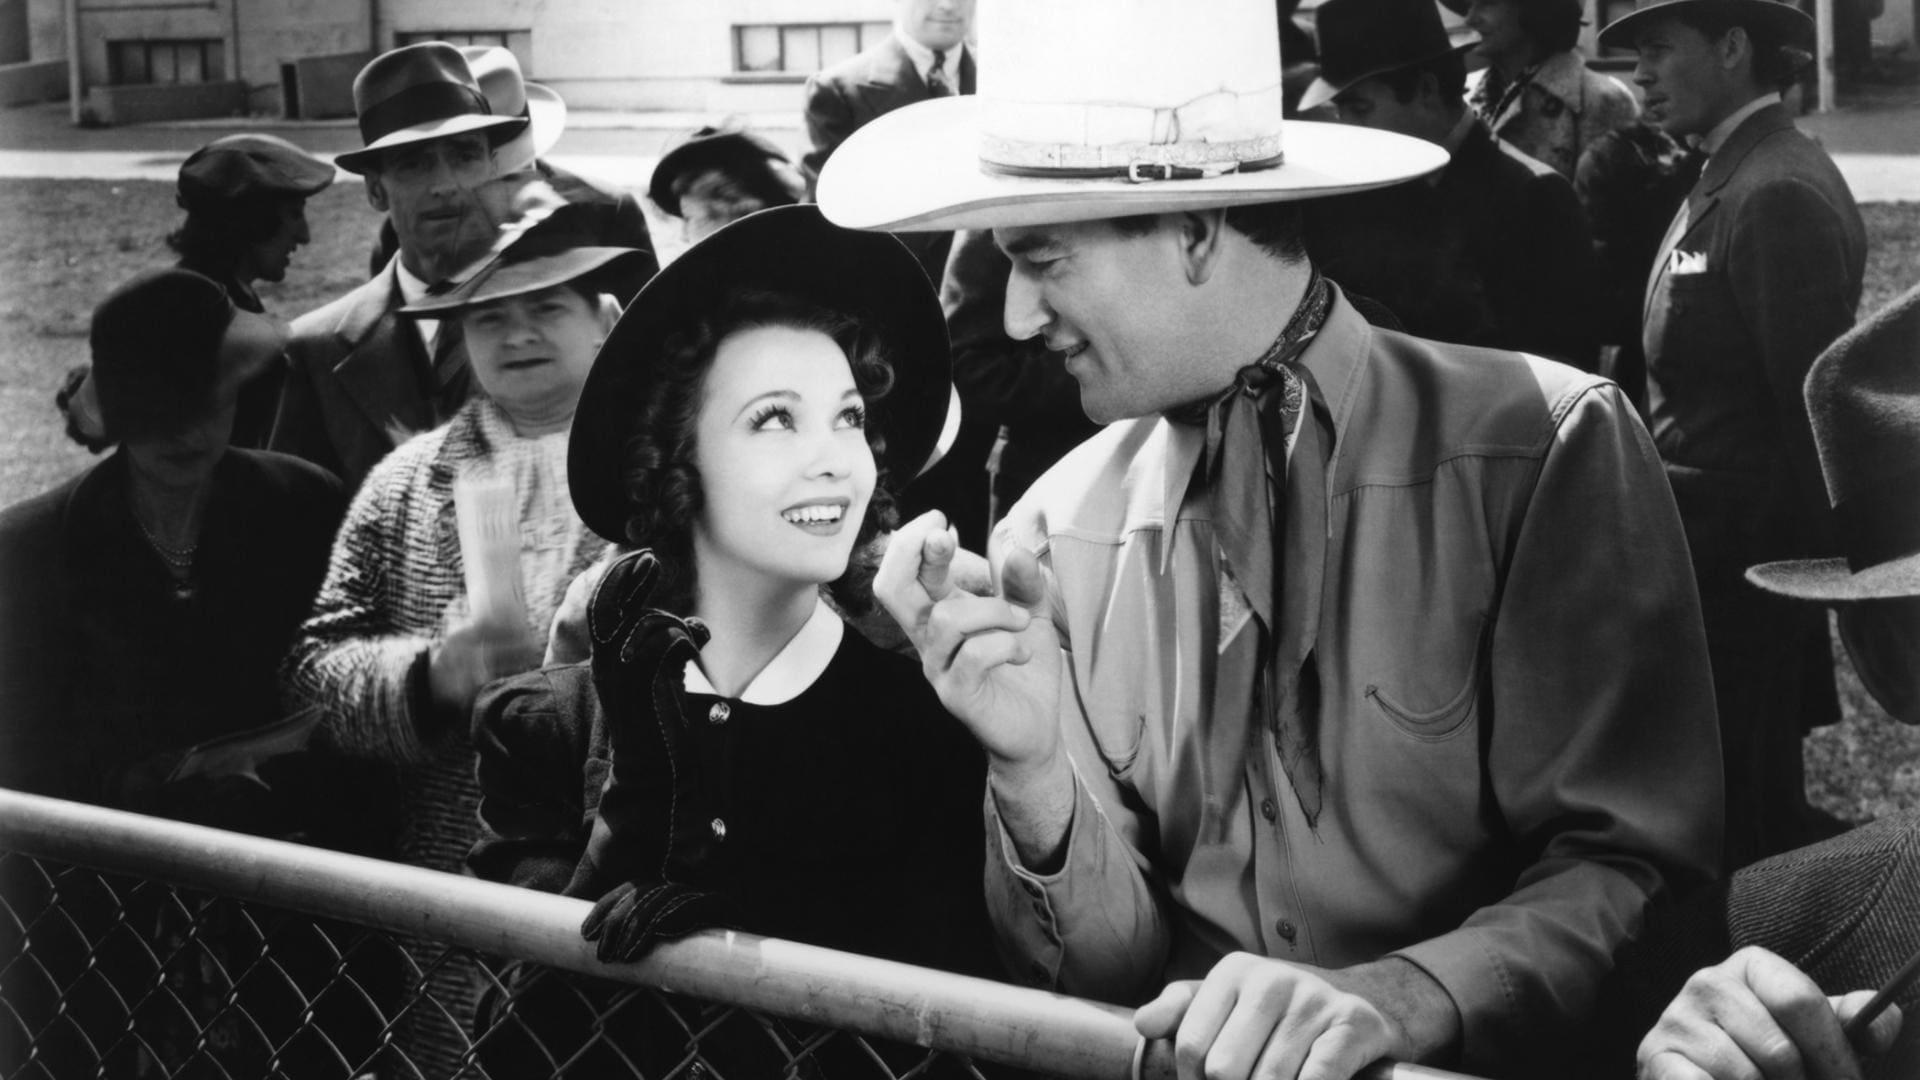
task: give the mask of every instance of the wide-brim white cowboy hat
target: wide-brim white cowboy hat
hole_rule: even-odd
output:
[[[1446,151],[1425,141],[1382,131],[1282,119],[1278,23],[1268,0],[1133,0],[1116,13],[1109,0],[981,0],[977,22],[980,37],[977,95],[930,99],[884,115],[859,128],[827,159],[816,195],[827,218],[846,227],[895,231],[934,231],[1044,224],[1314,198],[1381,187],[1430,173],[1447,163]]]

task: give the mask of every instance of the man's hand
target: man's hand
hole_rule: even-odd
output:
[[[1640,1080],[1731,1080],[1764,1077],[1768,1080],[1858,1080],[1864,1073],[1857,1054],[1878,1055],[1891,1047],[1902,1021],[1897,1006],[1873,1020],[1858,1046],[1850,1046],[1841,1026],[1872,998],[1870,990],[1829,997],[1804,973],[1780,957],[1759,947],[1746,947],[1719,964],[1695,973],[1640,1045],[1637,1057]]]
[[[1362,995],[1337,988],[1331,980],[1339,974],[1245,953],[1225,956],[1202,981],[1175,982],[1135,1014],[1136,1029],[1147,1039],[1174,1038],[1178,1075],[1184,1080],[1296,1080],[1344,1080],[1384,1057],[1414,1059],[1416,1048],[1408,1046],[1404,1030],[1379,1007]]]
[[[949,711],[969,727],[999,770],[1017,773],[1053,764],[1060,750],[1056,711],[1061,673],[1058,636],[1044,613],[1046,590],[1044,573],[1030,552],[1014,551],[1002,566],[1002,592],[996,596],[984,574],[985,560],[958,547],[955,535],[939,513],[931,511],[894,533],[875,579],[875,594],[907,634],[921,657],[924,673]]]
[[[531,670],[539,665],[543,651],[524,624],[513,626],[471,620],[453,628],[444,640],[430,648],[428,678],[433,699],[440,709],[463,716],[469,711],[481,688],[498,679]]]

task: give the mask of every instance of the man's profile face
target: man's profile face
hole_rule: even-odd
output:
[[[968,35],[976,0],[895,0],[898,5],[898,24],[909,37],[930,49],[945,51],[959,45]]]
[[[1338,93],[1333,102],[1338,122],[1354,126],[1383,130],[1419,138],[1428,138],[1434,122],[1418,95],[1406,103],[1398,100],[1391,85],[1381,77],[1369,77]]]
[[[467,132],[389,148],[382,155],[378,167],[366,174],[368,197],[374,208],[386,212],[394,225],[403,259],[410,270],[430,283],[441,279],[483,254],[494,240],[494,226],[480,206],[479,192],[494,173],[489,143],[484,133]]]
[[[1041,337],[1049,349],[1062,355],[1068,372],[1079,382],[1082,408],[1096,423],[1147,415],[1197,399],[1215,387],[1195,385],[1191,367],[1181,363],[1185,341],[1182,305],[1191,291],[1166,216],[1145,235],[1128,235],[1109,222],[996,228],[993,238],[1012,261],[1005,307],[1005,330],[1016,339]]]
[[[1638,58],[1632,78],[1642,92],[1645,117],[1673,136],[1705,134],[1744,102],[1728,104],[1733,92],[1732,75],[1723,67],[1719,41],[1667,15],[1652,20],[1634,36]]]

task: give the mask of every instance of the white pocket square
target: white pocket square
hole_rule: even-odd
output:
[[[1675,275],[1702,274],[1708,271],[1708,260],[1706,252],[1690,252],[1676,249],[1671,254],[1668,266],[1668,274]]]

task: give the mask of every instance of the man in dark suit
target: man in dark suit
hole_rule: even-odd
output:
[[[966,45],[974,10],[974,0],[896,0],[893,33],[855,56],[816,73],[806,83],[805,119],[812,147],[800,160],[811,193],[822,166],[843,140],[872,119],[906,105],[932,98],[974,92],[975,61]],[[931,281],[940,283],[951,244],[951,233],[904,234],[901,238],[919,258]]]
[[[1571,185],[1550,168],[1499,141],[1463,101],[1465,47],[1449,41],[1435,6],[1425,0],[1331,0],[1318,10],[1322,75],[1302,97],[1302,109],[1332,102],[1342,122],[1426,139],[1450,151],[1450,164],[1424,181],[1323,201],[1307,217],[1307,249],[1324,273],[1348,290],[1385,305],[1409,333],[1432,339],[1530,352],[1593,370],[1598,360],[1597,273],[1587,221]]]
[[[472,384],[464,347],[445,325],[416,319],[410,327],[396,313],[487,251],[497,234],[480,194],[495,174],[492,150],[528,125],[526,117],[494,115],[463,54],[453,45],[436,42],[403,47],[377,57],[355,77],[354,97],[366,148],[337,157],[336,165],[363,175],[369,203],[393,221],[400,252],[372,281],[294,321],[288,344],[290,367],[269,447],[306,458],[337,473],[351,490],[399,441],[444,422],[466,401]]]
[[[879,116],[915,102],[974,91],[975,63],[966,42],[971,26],[975,0],[896,0],[893,33],[857,55],[814,74],[806,85],[805,120],[813,148],[801,157],[801,167],[810,195],[826,160],[849,134]],[[984,543],[989,523],[987,466],[1000,421],[967,416],[947,456],[902,493],[903,520],[932,508],[942,509],[960,531],[963,540]],[[954,238],[951,232],[922,232],[898,237],[912,250],[935,287],[942,282]]]
[[[1772,0],[1654,0],[1604,29],[1602,43],[1637,48],[1636,78],[1652,118],[1674,136],[1695,138],[1708,155],[1704,170],[1670,227],[1650,272],[1643,329],[1652,430],[1686,528],[1705,618],[1725,757],[1729,868],[1817,839],[1838,825],[1811,810],[1805,800],[1801,738],[1807,728],[1838,719],[1825,617],[1753,590],[1742,577],[1752,563],[1834,554],[1834,529],[1801,387],[1815,358],[1851,325],[1861,293],[1865,254],[1864,226],[1847,185],[1823,149],[1795,129],[1777,91],[1791,82],[1813,39],[1812,22],[1793,5]]]

